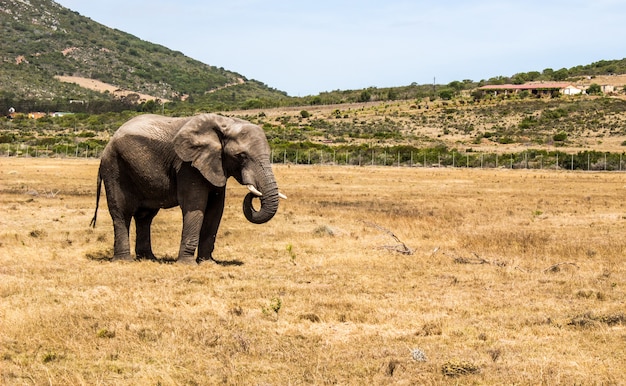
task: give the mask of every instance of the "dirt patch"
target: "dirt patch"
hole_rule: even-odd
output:
[[[73,76],[55,76],[56,79],[62,82],[71,83],[75,83],[81,87],[100,92],[107,92],[107,91],[117,97],[124,97],[130,94],[138,94],[142,103],[148,100],[154,100],[159,99],[164,102],[169,102],[169,100],[128,90],[121,89],[113,85],[96,80],[88,78]]]

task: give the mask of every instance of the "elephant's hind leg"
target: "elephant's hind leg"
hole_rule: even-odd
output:
[[[151,224],[159,209],[143,208],[138,208],[133,215],[135,220],[136,228],[136,243],[135,250],[137,259],[156,260],[151,247]]]
[[[112,210],[111,215],[113,220],[114,230],[114,253],[113,260],[132,261],[133,259],[130,253],[129,228],[132,216],[129,214],[119,214]]]

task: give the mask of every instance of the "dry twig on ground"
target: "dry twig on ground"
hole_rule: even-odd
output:
[[[395,245],[383,246],[382,248],[397,252],[402,254],[411,255],[415,252],[411,249],[403,242],[391,231],[372,222],[362,221],[366,225],[377,229],[389,235],[395,240],[399,243]]]
[[[571,265],[578,269],[579,269],[578,265],[575,264],[570,262],[561,262],[551,266],[544,270],[544,272],[559,272],[561,268],[560,267],[564,265]]]

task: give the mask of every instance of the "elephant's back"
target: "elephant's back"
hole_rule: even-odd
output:
[[[151,139],[167,141],[171,141],[178,130],[190,118],[176,118],[150,114],[145,114],[133,118],[122,125],[115,133],[112,138],[113,141],[119,141],[126,137],[145,137]]]

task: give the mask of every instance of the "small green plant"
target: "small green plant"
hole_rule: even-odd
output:
[[[110,339],[115,337],[115,331],[112,331],[106,328],[101,328],[97,333],[98,338],[106,338]]]
[[[280,298],[276,297],[274,298],[273,298],[270,304],[271,309],[274,313],[278,314],[279,310],[280,311],[282,304],[282,302]]]
[[[282,306],[282,301],[279,297],[275,297],[271,299],[269,304],[269,308],[263,307],[262,310],[263,314],[267,316],[275,316],[277,319],[280,310]]]
[[[47,352],[43,355],[42,360],[43,363],[48,363],[53,361],[57,359],[58,357],[57,353],[50,351],[51,352]]]
[[[296,265],[295,258],[296,260],[296,254],[293,249],[293,245],[292,244],[288,244],[286,248],[287,251],[290,257],[290,261],[291,261],[293,265]]]

